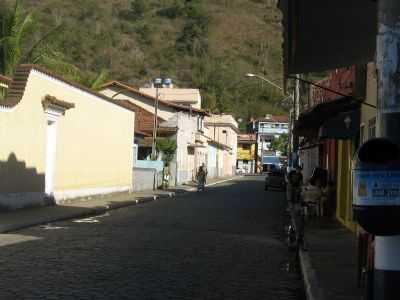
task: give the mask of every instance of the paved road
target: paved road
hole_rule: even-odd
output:
[[[283,213],[285,206],[282,192],[264,192],[262,178],[250,177],[216,186],[203,193],[193,193],[173,199],[160,200],[114,211],[106,215],[90,219],[56,223],[49,226],[42,226],[0,236],[0,299],[239,299],[298,300],[302,285],[298,273],[287,271],[288,262],[292,259],[284,243],[283,228],[284,221]]]

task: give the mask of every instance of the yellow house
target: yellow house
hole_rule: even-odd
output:
[[[9,208],[17,208],[45,203],[49,199],[59,200],[81,196],[131,190],[132,182],[134,113],[105,96],[55,75],[40,67],[32,65],[23,65],[18,68],[14,77],[9,85],[6,98],[0,102],[0,179],[0,205]]]
[[[238,145],[237,146],[237,168],[242,169],[247,173],[255,173],[256,153],[256,134],[239,134],[237,141]]]

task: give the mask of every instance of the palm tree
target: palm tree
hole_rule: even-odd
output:
[[[23,56],[22,42],[27,35],[32,29],[34,24],[31,12],[24,17],[22,14],[21,7],[18,0],[16,1],[13,10],[3,2],[1,6],[5,8],[0,11],[0,72],[8,76],[12,76],[17,65],[20,63]]]
[[[80,70],[75,66],[69,63],[65,62],[63,54],[52,47],[50,43],[54,37],[62,28],[63,24],[59,24],[38,39],[32,43],[30,39],[28,42],[28,36],[35,30],[36,23],[31,12],[23,16],[22,8],[20,1],[16,0],[14,7],[7,6],[4,2],[0,4],[2,8],[0,12],[0,73],[8,76],[12,76],[17,66],[22,63],[26,63],[41,64],[70,78],[78,80],[80,77]]]
[[[86,85],[92,89],[95,90],[99,90],[102,86],[105,83],[109,80],[110,74],[108,70],[106,69],[102,69],[100,73],[89,79],[89,80]]]

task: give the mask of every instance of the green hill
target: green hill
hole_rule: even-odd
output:
[[[280,16],[274,0],[112,0],[105,1],[90,0],[26,0],[21,2],[27,11],[34,10],[38,26],[35,34],[39,36],[58,24],[63,23],[62,30],[54,36],[53,45],[63,53],[64,59],[78,67],[82,75],[83,80],[108,69],[110,79],[116,79],[138,86],[146,84],[153,78],[160,75],[172,78],[176,85],[182,87],[197,87],[201,89],[205,107],[213,111],[233,112],[236,117],[247,119],[251,116],[259,116],[269,113],[283,113],[284,109],[279,101],[282,97],[278,91],[254,78],[245,78],[244,74],[249,72],[262,74],[281,85],[281,39]]]

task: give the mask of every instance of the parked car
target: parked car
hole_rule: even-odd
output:
[[[273,170],[277,170],[281,169],[282,165],[282,164],[278,156],[265,156],[262,158],[263,166],[263,173],[268,172]]]
[[[281,190],[285,190],[286,188],[285,172],[281,169],[276,169],[266,173],[265,184],[265,189],[266,191],[272,188],[280,189]]]

